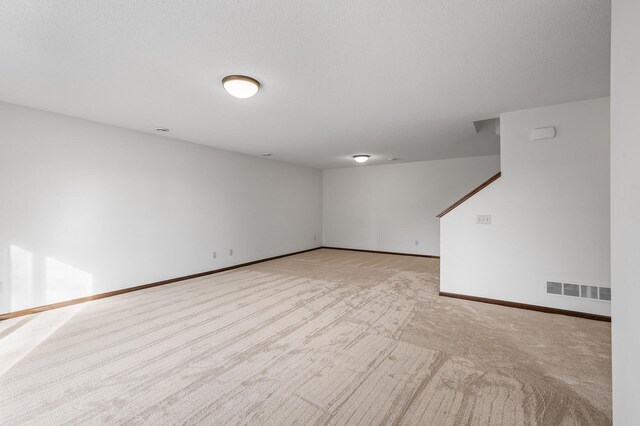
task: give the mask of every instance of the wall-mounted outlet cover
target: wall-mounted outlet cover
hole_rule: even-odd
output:
[[[213,259],[216,259],[217,258],[217,254],[216,251],[213,251],[213,256],[212,254]]]
[[[414,244],[416,245],[414,246],[419,246],[419,240],[415,240]]]
[[[230,249],[229,251],[229,255],[232,256],[233,256],[233,249]]]

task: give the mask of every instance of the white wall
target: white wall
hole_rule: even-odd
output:
[[[610,314],[610,303],[545,294],[545,284],[547,280],[610,286],[609,183],[609,98],[591,100],[501,114],[501,149],[502,177],[441,219],[441,291],[499,299],[606,315]],[[554,125],[558,131],[555,139],[531,142],[529,136],[532,129]],[[492,215],[492,225],[476,225],[477,214]]]
[[[612,316],[613,372],[613,416],[615,424],[624,425],[638,424],[640,419],[640,204],[640,52],[637,47],[640,36],[640,2],[636,0],[614,0],[612,6],[611,125],[611,199],[612,287],[613,295]]]
[[[439,224],[436,215],[478,185],[499,171],[499,155],[467,158],[333,169],[323,171],[323,242],[325,246],[434,255],[439,255]],[[420,241],[416,247],[415,240]]]
[[[26,108],[0,103],[0,280],[3,284],[0,296],[0,313],[210,270],[230,265],[316,247],[321,244],[321,171],[228,152],[185,142]]]

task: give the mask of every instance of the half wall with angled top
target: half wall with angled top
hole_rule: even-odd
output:
[[[586,286],[610,288],[609,184],[609,98],[589,100],[501,114],[501,177],[442,217],[441,222],[441,291],[445,292],[610,316],[610,301],[547,292],[547,282],[571,283],[577,287]],[[554,126],[558,132],[555,138],[539,141],[531,141],[531,129]]]

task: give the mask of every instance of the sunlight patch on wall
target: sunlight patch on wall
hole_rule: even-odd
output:
[[[48,304],[83,297],[91,294],[93,286],[93,276],[86,272],[50,257],[45,257],[46,277],[46,300]]]
[[[11,300],[10,304],[12,312],[33,306],[33,254],[30,252],[19,247],[10,245],[10,266]]]

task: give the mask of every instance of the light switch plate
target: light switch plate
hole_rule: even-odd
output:
[[[476,224],[491,224],[491,215],[477,215],[476,218]]]

